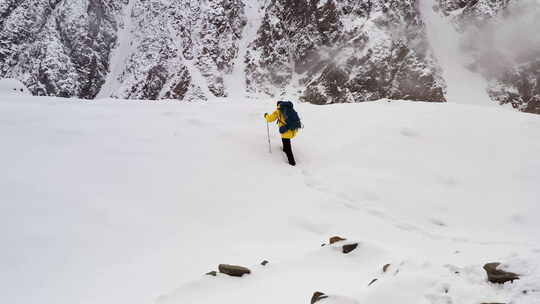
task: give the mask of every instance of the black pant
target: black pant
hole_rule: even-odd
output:
[[[291,140],[286,138],[282,138],[283,148],[283,150],[286,154],[290,165],[295,166],[295,160],[292,152],[291,141]]]

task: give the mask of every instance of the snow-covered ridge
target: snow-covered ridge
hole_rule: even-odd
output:
[[[101,100],[84,102],[59,98],[12,96],[0,99],[0,169],[0,238],[5,243],[0,252],[0,303],[169,303],[308,303],[313,291],[322,291],[337,303],[369,303],[392,304],[401,299],[408,303],[507,303],[536,304],[539,300],[539,242],[540,124],[539,116],[502,109],[437,103],[387,102],[317,106],[303,103],[296,105],[306,126],[293,142],[298,167],[286,165],[276,128],[270,127],[273,154],[268,153],[266,124],[261,116],[275,107],[274,101],[220,100],[198,103]],[[500,286],[488,283],[481,265],[498,261],[521,276],[520,280]],[[238,264],[250,267],[253,274],[240,278],[204,276],[220,263]],[[359,243],[358,248],[346,255],[331,246],[319,246],[334,234]],[[264,259],[271,261],[267,266],[257,266]],[[390,264],[388,273],[381,272],[384,264]]]

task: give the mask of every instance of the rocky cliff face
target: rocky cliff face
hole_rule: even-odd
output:
[[[294,96],[316,104],[365,101],[383,98],[436,101],[444,101],[445,84],[426,37],[425,26],[419,15],[416,0],[266,0],[187,0],[183,1],[163,0],[0,0],[0,77],[18,78],[35,94],[85,98],[108,97],[135,99],[157,99],[202,100],[215,96]],[[493,99],[502,103],[510,103],[523,111],[538,112],[538,60],[533,54],[497,61],[496,69],[484,59],[495,55],[493,51],[470,42],[467,46],[475,59],[470,65],[490,79],[490,93]],[[438,0],[442,12],[454,19],[458,28],[465,33],[473,33],[473,29],[483,30],[504,17],[514,3],[509,0]]]
[[[46,0],[0,0],[0,77],[20,78],[36,95],[76,96],[83,98],[108,97],[139,99],[168,99],[195,100],[245,91],[252,95],[276,96],[293,94],[314,103],[350,102],[389,98],[437,101],[444,101],[444,85],[427,45],[422,25],[415,8],[415,1],[389,1],[281,0],[259,1],[231,0],[188,0],[184,1],[136,0],[113,1],[107,0],[50,1]],[[227,80],[232,78],[243,85],[228,85]]]
[[[57,0],[53,2],[41,0],[1,0],[0,5],[0,76],[19,78],[37,95],[75,96],[92,99],[98,95],[125,98],[142,99],[207,97],[205,92],[219,97],[225,95],[222,75],[230,71],[238,50],[237,42],[240,37],[245,20],[242,2],[238,0],[182,1],[139,1],[89,0],[67,1]]]
[[[470,68],[482,74],[489,82],[488,93],[493,100],[501,104],[510,104],[521,111],[540,114],[540,40],[537,31],[540,26],[540,3],[535,0],[512,1],[508,0],[477,0],[473,1],[451,0],[439,0],[442,12],[453,20],[457,29],[464,34],[463,49],[472,58]]]
[[[311,1],[273,0],[268,6],[256,40],[250,46],[250,51],[247,57],[248,65],[249,90],[273,94],[292,88],[302,88],[301,98],[312,103],[321,104],[341,102],[355,102],[388,98],[433,101],[444,101],[444,85],[427,43],[424,28],[415,5],[415,1],[357,1],[353,0],[341,1]]]
[[[24,82],[35,95],[76,96],[92,99],[99,91],[109,70],[109,56],[117,41],[116,33],[117,25],[115,17],[124,4],[120,1],[97,1],[81,0],[77,1],[9,0],[1,0],[0,5],[0,76],[17,78]]]
[[[227,96],[227,89],[224,85],[224,75],[232,72],[234,60],[238,55],[238,45],[246,19],[243,9],[244,5],[240,0],[172,1],[150,0],[152,1],[133,1],[124,11],[121,35],[125,37],[119,47],[117,62],[121,64],[112,73],[109,86],[104,94],[120,98],[143,99],[160,99],[164,98],[181,99],[204,99],[211,96]]]

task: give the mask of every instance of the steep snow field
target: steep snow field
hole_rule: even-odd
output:
[[[275,126],[271,125],[273,154],[268,153],[266,126],[261,114],[274,110],[274,102],[225,101],[219,100],[202,103],[174,103],[130,102],[108,100],[88,101],[17,96],[0,96],[0,240],[0,303],[82,303],[308,303],[312,293],[318,290],[334,296],[319,303],[426,303],[433,304],[498,302],[536,304],[540,302],[540,157],[540,117],[503,109],[449,104],[384,102],[322,106],[296,104],[306,127],[292,145],[299,165],[292,167],[286,165]],[[501,261],[509,270],[522,274],[521,280],[503,285],[488,284],[482,265],[495,261]],[[249,266],[254,273],[240,278],[203,276],[222,262]],[[334,234],[361,242],[358,249],[346,255],[331,246],[319,246]],[[265,267],[258,265],[264,258],[271,262]],[[392,264],[385,274],[381,269],[386,263]],[[374,277],[379,281],[367,286]]]

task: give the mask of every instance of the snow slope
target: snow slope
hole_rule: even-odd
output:
[[[320,303],[415,303],[538,303],[540,299],[540,222],[536,219],[540,211],[540,121],[537,116],[502,109],[459,105],[384,101],[369,103],[323,106],[297,104],[306,127],[293,144],[298,167],[287,166],[280,151],[277,131],[271,126],[273,154],[268,153],[266,127],[261,114],[273,110],[274,102],[229,101],[217,100],[200,103],[179,103],[125,102],[114,100],[81,101],[46,97],[2,96],[0,100],[0,171],[0,238],[3,244],[0,253],[0,303],[307,303],[316,289],[335,296]],[[500,287],[487,283],[482,265],[494,261],[503,262],[507,268],[523,275],[521,280]],[[241,264],[252,268],[254,274],[241,278],[203,276],[220,263]],[[336,248],[319,245],[335,234],[361,242],[359,248],[346,256]],[[271,262],[265,267],[256,265],[265,258]],[[389,272],[383,274],[381,268],[390,262]],[[380,280],[366,287],[374,277]]]

